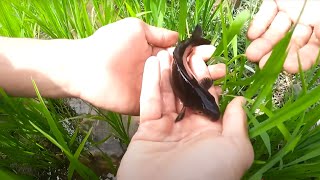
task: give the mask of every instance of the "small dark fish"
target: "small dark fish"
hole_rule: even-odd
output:
[[[197,81],[190,69],[187,62],[187,58],[190,54],[194,46],[209,44],[211,43],[209,40],[202,38],[202,32],[201,27],[197,25],[195,29],[192,34],[191,38],[179,42],[173,53],[172,74],[171,83],[174,93],[183,103],[183,107],[181,111],[175,121],[180,121],[184,116],[186,107],[191,109],[197,112],[200,112],[216,120],[219,118],[220,114],[219,108],[216,103],[214,97],[207,90],[212,86],[213,82],[212,78],[207,78],[200,80],[200,82]]]

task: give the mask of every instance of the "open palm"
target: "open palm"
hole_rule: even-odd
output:
[[[319,8],[320,4],[320,0],[308,0],[305,7],[300,20],[297,22],[300,13],[304,4],[305,0],[297,0],[293,1],[283,0],[264,0],[259,11],[256,15],[251,24],[248,31],[248,38],[253,40],[246,52],[248,59],[254,62],[259,62],[260,67],[263,67],[270,56],[272,49],[278,41],[279,42],[285,35],[285,34],[290,28],[292,24],[298,22],[291,40],[289,53],[284,65],[285,70],[290,73],[295,73],[299,71],[298,55],[300,56],[302,69],[305,70],[309,69],[312,65],[316,63],[317,56],[320,49],[320,13]]]
[[[247,135],[246,118],[245,114],[242,109],[243,99],[238,97],[230,103],[222,119],[214,122],[210,121],[208,117],[193,113],[191,110],[187,109],[185,116],[181,121],[175,123],[175,119],[181,109],[181,105],[174,95],[169,81],[170,75],[170,64],[171,58],[167,51],[160,51],[156,57],[152,57],[148,59],[145,65],[140,102],[140,123],[139,128],[134,136],[122,161],[118,173],[118,179],[198,179],[210,179],[214,178],[221,179],[239,179],[245,171],[251,165],[253,157],[253,150]],[[191,68],[196,75],[198,79],[210,76],[215,79],[225,76],[225,66],[221,64],[207,68],[203,60],[206,56],[204,52],[200,57],[196,50],[189,62]],[[217,98],[216,88],[213,87],[208,90]]]

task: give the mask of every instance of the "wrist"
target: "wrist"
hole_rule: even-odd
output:
[[[70,80],[71,74],[74,69],[72,65],[77,61],[78,52],[83,52],[81,48],[83,46],[76,40],[65,40],[67,39],[51,40],[25,39],[19,38],[4,38],[0,37],[0,86],[9,94],[16,96],[31,97],[35,96],[35,92],[31,80],[34,80],[42,96],[47,97],[68,97],[77,95],[73,92]]]
[[[58,40],[51,40],[44,42],[43,51],[41,56],[45,58],[33,63],[36,65],[34,71],[37,77],[35,80],[39,85],[42,90],[42,94],[47,97],[78,97],[78,93],[77,89],[73,85],[73,81],[77,74],[81,73],[81,70],[77,67],[78,63],[82,61],[81,59],[84,52],[83,44],[81,40],[56,39]]]
[[[79,39],[75,40],[57,40],[57,46],[59,46],[57,54],[60,54],[60,56],[51,70],[49,75],[54,81],[58,86],[62,93],[59,95],[62,97],[73,97],[80,98],[83,84],[87,84],[87,80],[85,78],[87,75],[87,61],[90,61],[91,57],[93,57],[88,49],[87,43],[85,39]]]
[[[105,49],[109,49],[108,48],[106,43],[101,44],[98,43],[102,43],[91,36],[85,39],[75,40],[74,44],[71,48],[73,52],[71,59],[66,65],[67,72],[64,73],[66,78],[64,84],[65,91],[69,93],[73,97],[80,98],[89,102],[98,107],[110,110],[112,105],[111,101],[113,97],[109,96],[113,90],[113,88],[107,89],[106,85],[113,84],[110,82],[112,78],[112,73],[110,73],[109,68],[106,62],[112,58],[112,53],[106,54]]]

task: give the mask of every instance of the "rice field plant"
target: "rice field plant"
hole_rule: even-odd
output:
[[[287,34],[274,48],[273,52],[264,68],[260,70],[258,66],[247,61],[244,51],[249,43],[246,37],[246,29],[251,18],[258,9],[261,1],[243,0],[237,6],[238,1],[190,0],[155,1],[149,0],[53,0],[1,0],[0,5],[0,36],[48,39],[64,38],[71,39],[84,38],[90,36],[100,27],[127,17],[136,17],[152,25],[171,29],[179,32],[180,39],[186,38],[197,24],[201,25],[206,36],[217,48],[208,64],[222,62],[227,65],[227,73],[226,77],[214,83],[222,87],[223,91],[220,102],[222,112],[234,96],[240,95],[245,97],[248,103],[244,108],[248,116],[249,134],[255,153],[255,160],[252,166],[244,175],[243,179],[304,179],[320,177],[320,127],[316,125],[320,116],[320,69],[318,65],[313,66],[310,70],[286,77],[290,77],[289,86],[285,87],[286,91],[282,92],[281,97],[275,97],[276,89],[284,85],[280,83],[283,76],[282,67],[287,54],[287,49],[294,27]],[[121,115],[113,112],[106,112],[96,108],[97,115],[78,115],[69,106],[66,99],[47,99],[42,97],[34,83],[37,98],[20,98],[8,96],[4,91],[0,89],[0,179],[7,179],[50,178],[60,177],[64,179],[72,179],[80,176],[84,179],[97,179],[104,176],[90,166],[91,155],[88,149],[111,138],[116,138],[124,148],[130,143],[129,129],[132,119],[124,120]],[[110,135],[104,138],[102,142],[95,142],[91,139],[92,127],[83,128],[84,118],[91,121],[106,121],[110,126]],[[117,163],[105,153],[103,159],[108,167],[108,173],[116,174],[117,168]]]

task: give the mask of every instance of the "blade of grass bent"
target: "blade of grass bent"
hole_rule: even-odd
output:
[[[302,136],[297,136],[291,141],[275,155],[261,168],[253,175],[248,179],[251,180],[257,180],[262,178],[263,173],[270,169],[271,168],[284,157],[287,153],[293,149],[292,147],[294,147],[299,141],[301,137]]]
[[[87,140],[89,137],[92,131],[93,127],[92,126],[81,143],[77,149],[74,155],[74,158],[77,159],[79,158],[80,154],[84,147],[86,142],[87,142]],[[68,179],[72,179],[73,174],[75,169],[75,165],[72,163],[70,163],[68,170]]]
[[[57,140],[62,147],[67,150],[70,151],[70,150],[67,145],[67,143],[63,137],[63,135],[58,128],[50,113],[46,107],[46,106],[42,98],[34,80],[32,80],[33,85],[36,92],[36,94],[43,108],[43,112],[47,120],[51,130]]]
[[[85,179],[89,179],[90,178],[94,179],[98,179],[96,175],[88,168],[84,165],[79,162],[78,159],[77,159],[72,155],[70,151],[66,149],[58,142],[52,137],[48,134],[42,130],[36,125],[30,121],[29,122],[35,129],[41,133],[51,142],[63,151],[67,157],[69,159],[70,163],[74,164],[76,168],[79,175]]]
[[[270,158],[271,156],[271,145],[270,138],[268,134],[269,133],[264,132],[263,134],[262,132],[260,136],[267,149],[269,156]],[[249,109],[245,106],[243,107],[250,121],[251,120],[253,122],[254,126],[258,126],[259,124],[259,123],[255,117],[250,113]]]
[[[287,48],[289,44],[291,37],[293,33],[293,29],[288,32],[285,37],[276,44],[272,52],[263,69],[254,75],[255,76],[255,80],[254,81],[246,92],[244,96],[250,99],[257,93],[259,89],[263,88],[266,84],[267,81],[269,83],[267,84],[273,83],[276,79],[278,75],[281,71],[286,57],[287,55]]]
[[[230,26],[227,32],[227,45],[229,45],[234,37],[238,34],[239,34],[245,23],[250,17],[250,13],[248,10],[244,10],[238,15],[236,17]],[[217,47],[212,56],[212,57],[219,56],[223,53],[224,49],[224,46],[222,42],[217,46]],[[210,61],[209,60],[208,64],[212,64],[214,62]]]
[[[288,105],[286,105],[276,113],[274,113],[274,116],[263,122],[258,126],[254,127],[255,128],[250,129],[250,137],[252,138],[276,126],[278,123],[286,121],[295,116],[299,114],[307,109],[312,105],[320,100],[320,86],[317,87],[310,91],[305,95],[298,99],[293,103]]]

